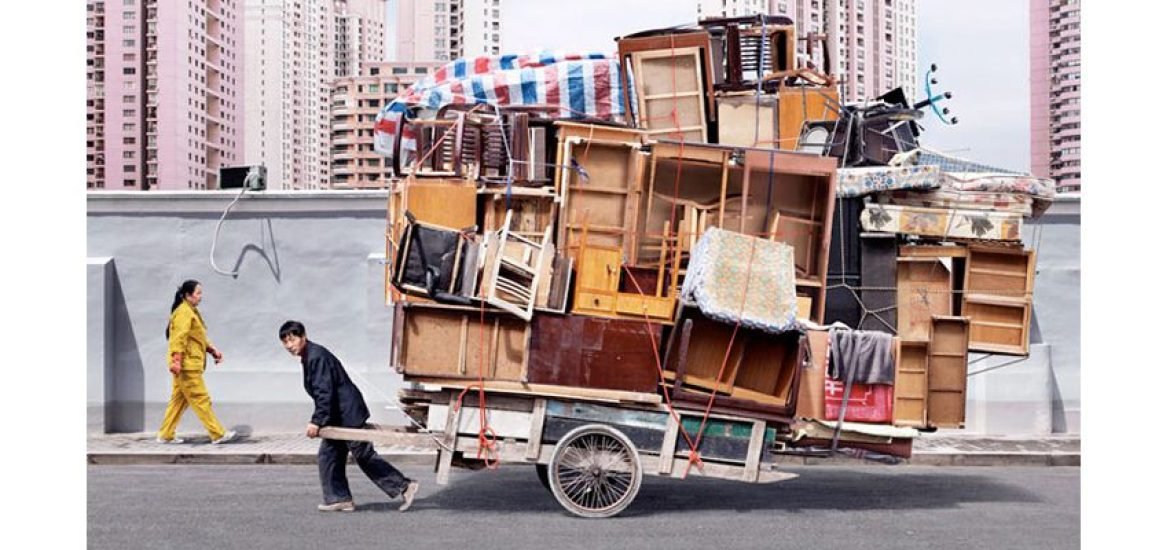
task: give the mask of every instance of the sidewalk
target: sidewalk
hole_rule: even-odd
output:
[[[316,464],[316,454],[319,443],[298,433],[267,433],[251,434],[235,442],[213,446],[206,435],[178,434],[187,441],[180,444],[161,444],[154,441],[155,433],[132,433],[128,434],[91,434],[87,440],[87,463],[96,464]],[[936,433],[923,435],[914,442],[913,456],[903,464],[939,466],[1080,466],[1080,435],[1055,435],[1047,437],[1029,438]],[[376,450],[397,464],[431,465],[435,459],[434,449],[378,445]],[[879,464],[854,458],[815,458],[785,457],[779,462],[811,465],[818,464]]]

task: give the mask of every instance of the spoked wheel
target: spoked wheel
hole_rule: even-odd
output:
[[[555,447],[548,471],[548,481],[553,495],[566,510],[581,517],[602,518],[618,514],[634,500],[640,487],[642,476],[641,467],[635,447],[624,434],[609,426],[593,424],[576,428],[564,436]]]

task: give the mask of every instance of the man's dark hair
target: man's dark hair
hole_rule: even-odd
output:
[[[305,335],[305,328],[303,324],[298,321],[290,320],[283,323],[279,331],[279,339],[282,341],[289,336],[304,337]]]

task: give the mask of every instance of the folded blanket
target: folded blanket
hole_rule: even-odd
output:
[[[827,373],[832,378],[844,381],[851,371],[854,383],[865,384],[879,384],[892,385],[894,381],[894,357],[892,352],[893,336],[887,333],[878,331],[852,330],[835,328],[830,331],[830,360]]]

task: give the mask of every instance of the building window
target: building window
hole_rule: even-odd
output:
[[[135,166],[133,165],[124,165],[123,168],[123,172],[126,173],[131,173],[135,172]]]

